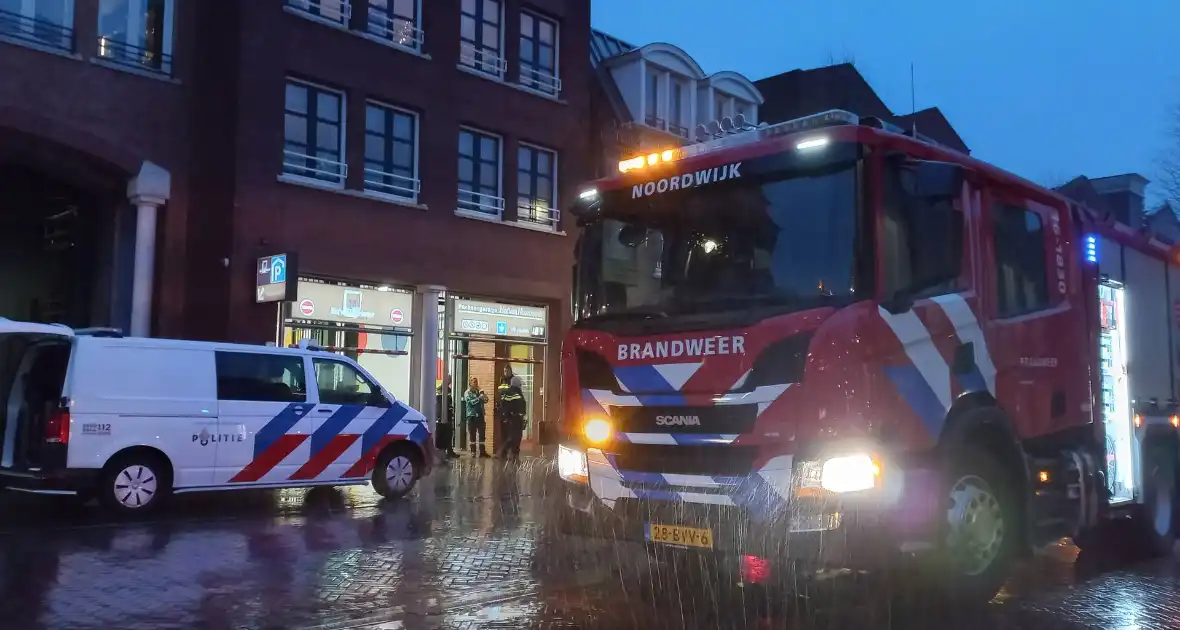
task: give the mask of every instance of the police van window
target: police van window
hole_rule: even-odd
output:
[[[368,380],[352,366],[338,361],[315,359],[313,362],[320,400],[324,404],[341,404],[387,406],[384,397],[379,395],[380,389]]]
[[[1044,309],[1050,306],[1046,260],[1044,225],[1040,215],[1028,209],[1000,204],[993,210],[996,271],[997,313],[998,317],[1011,317]]]
[[[902,184],[900,170],[888,166],[885,170],[883,222],[879,252],[882,266],[883,296],[890,297],[917,289],[910,297],[931,297],[961,290],[961,270],[964,223],[962,212],[948,199],[931,200],[907,194]],[[933,284],[925,284],[932,277],[944,277],[949,279]]]
[[[215,352],[218,398],[222,400],[273,402],[306,402],[305,372],[302,357],[253,353],[229,352]]]

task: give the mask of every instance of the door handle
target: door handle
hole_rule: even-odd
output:
[[[329,409],[320,409],[316,411],[319,413],[328,414],[333,413],[333,410]]]

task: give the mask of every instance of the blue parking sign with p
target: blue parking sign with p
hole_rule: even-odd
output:
[[[283,254],[270,257],[270,283],[286,283],[287,256]]]

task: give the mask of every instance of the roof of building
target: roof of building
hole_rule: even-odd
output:
[[[965,153],[970,153],[970,149],[938,108],[929,108],[907,115],[894,115],[852,63],[842,63],[813,69],[797,69],[755,81],[757,87],[765,97],[765,103],[760,110],[760,119],[771,123],[794,119],[832,109],[843,109],[864,117],[877,117],[908,130],[916,128],[919,134],[944,145]]]
[[[593,66],[597,67],[605,60],[625,53],[636,49],[637,47],[596,29],[592,29],[590,42],[591,60]]]

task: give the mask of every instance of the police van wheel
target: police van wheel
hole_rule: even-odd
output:
[[[375,490],[383,497],[391,500],[403,497],[412,490],[421,474],[421,458],[408,447],[404,446],[395,446],[383,452],[379,457],[372,476],[372,484]]]
[[[172,487],[169,469],[158,457],[142,454],[129,454],[111,461],[104,470],[98,495],[100,502],[106,510],[125,515],[138,515],[153,512],[171,491]]]

